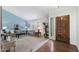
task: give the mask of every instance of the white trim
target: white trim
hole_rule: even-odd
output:
[[[56,24],[55,17],[49,17],[49,39],[56,40],[55,36],[56,38]],[[50,35],[50,18],[53,18],[54,23],[53,21],[54,25],[53,24],[54,28],[53,26],[54,29],[53,36]]]
[[[50,38],[50,16],[49,18],[49,40]]]

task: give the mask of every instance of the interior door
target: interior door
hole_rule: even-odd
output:
[[[69,19],[69,15],[65,15],[67,16],[60,16],[56,17],[56,39],[57,41],[61,41],[69,44],[70,42],[70,35],[69,37],[70,33],[69,29],[70,31],[69,26],[69,22],[70,24]]]

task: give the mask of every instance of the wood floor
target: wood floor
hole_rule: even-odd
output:
[[[50,40],[46,43],[35,52],[78,52],[78,50],[76,46],[74,45],[70,45],[62,42]]]

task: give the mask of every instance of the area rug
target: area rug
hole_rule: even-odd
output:
[[[23,37],[22,37],[18,39],[16,39],[16,49],[15,47],[16,52],[34,52],[35,51],[48,41],[49,40],[42,37],[35,37],[29,36],[25,36]]]

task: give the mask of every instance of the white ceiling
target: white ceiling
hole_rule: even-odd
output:
[[[53,13],[54,15],[54,12],[60,11],[64,10],[71,9],[72,6],[68,7],[70,6],[60,6],[58,9],[57,6],[3,6],[2,8],[7,11],[14,14],[15,15],[20,17],[26,20],[33,20],[44,17],[48,17],[50,12],[50,14]]]
[[[37,19],[41,17],[45,17],[49,15],[49,11],[52,9],[56,8],[56,6],[51,7],[53,6],[4,6],[2,7],[5,11],[6,10],[11,13],[15,14],[15,15],[20,17],[26,20],[28,20]]]

